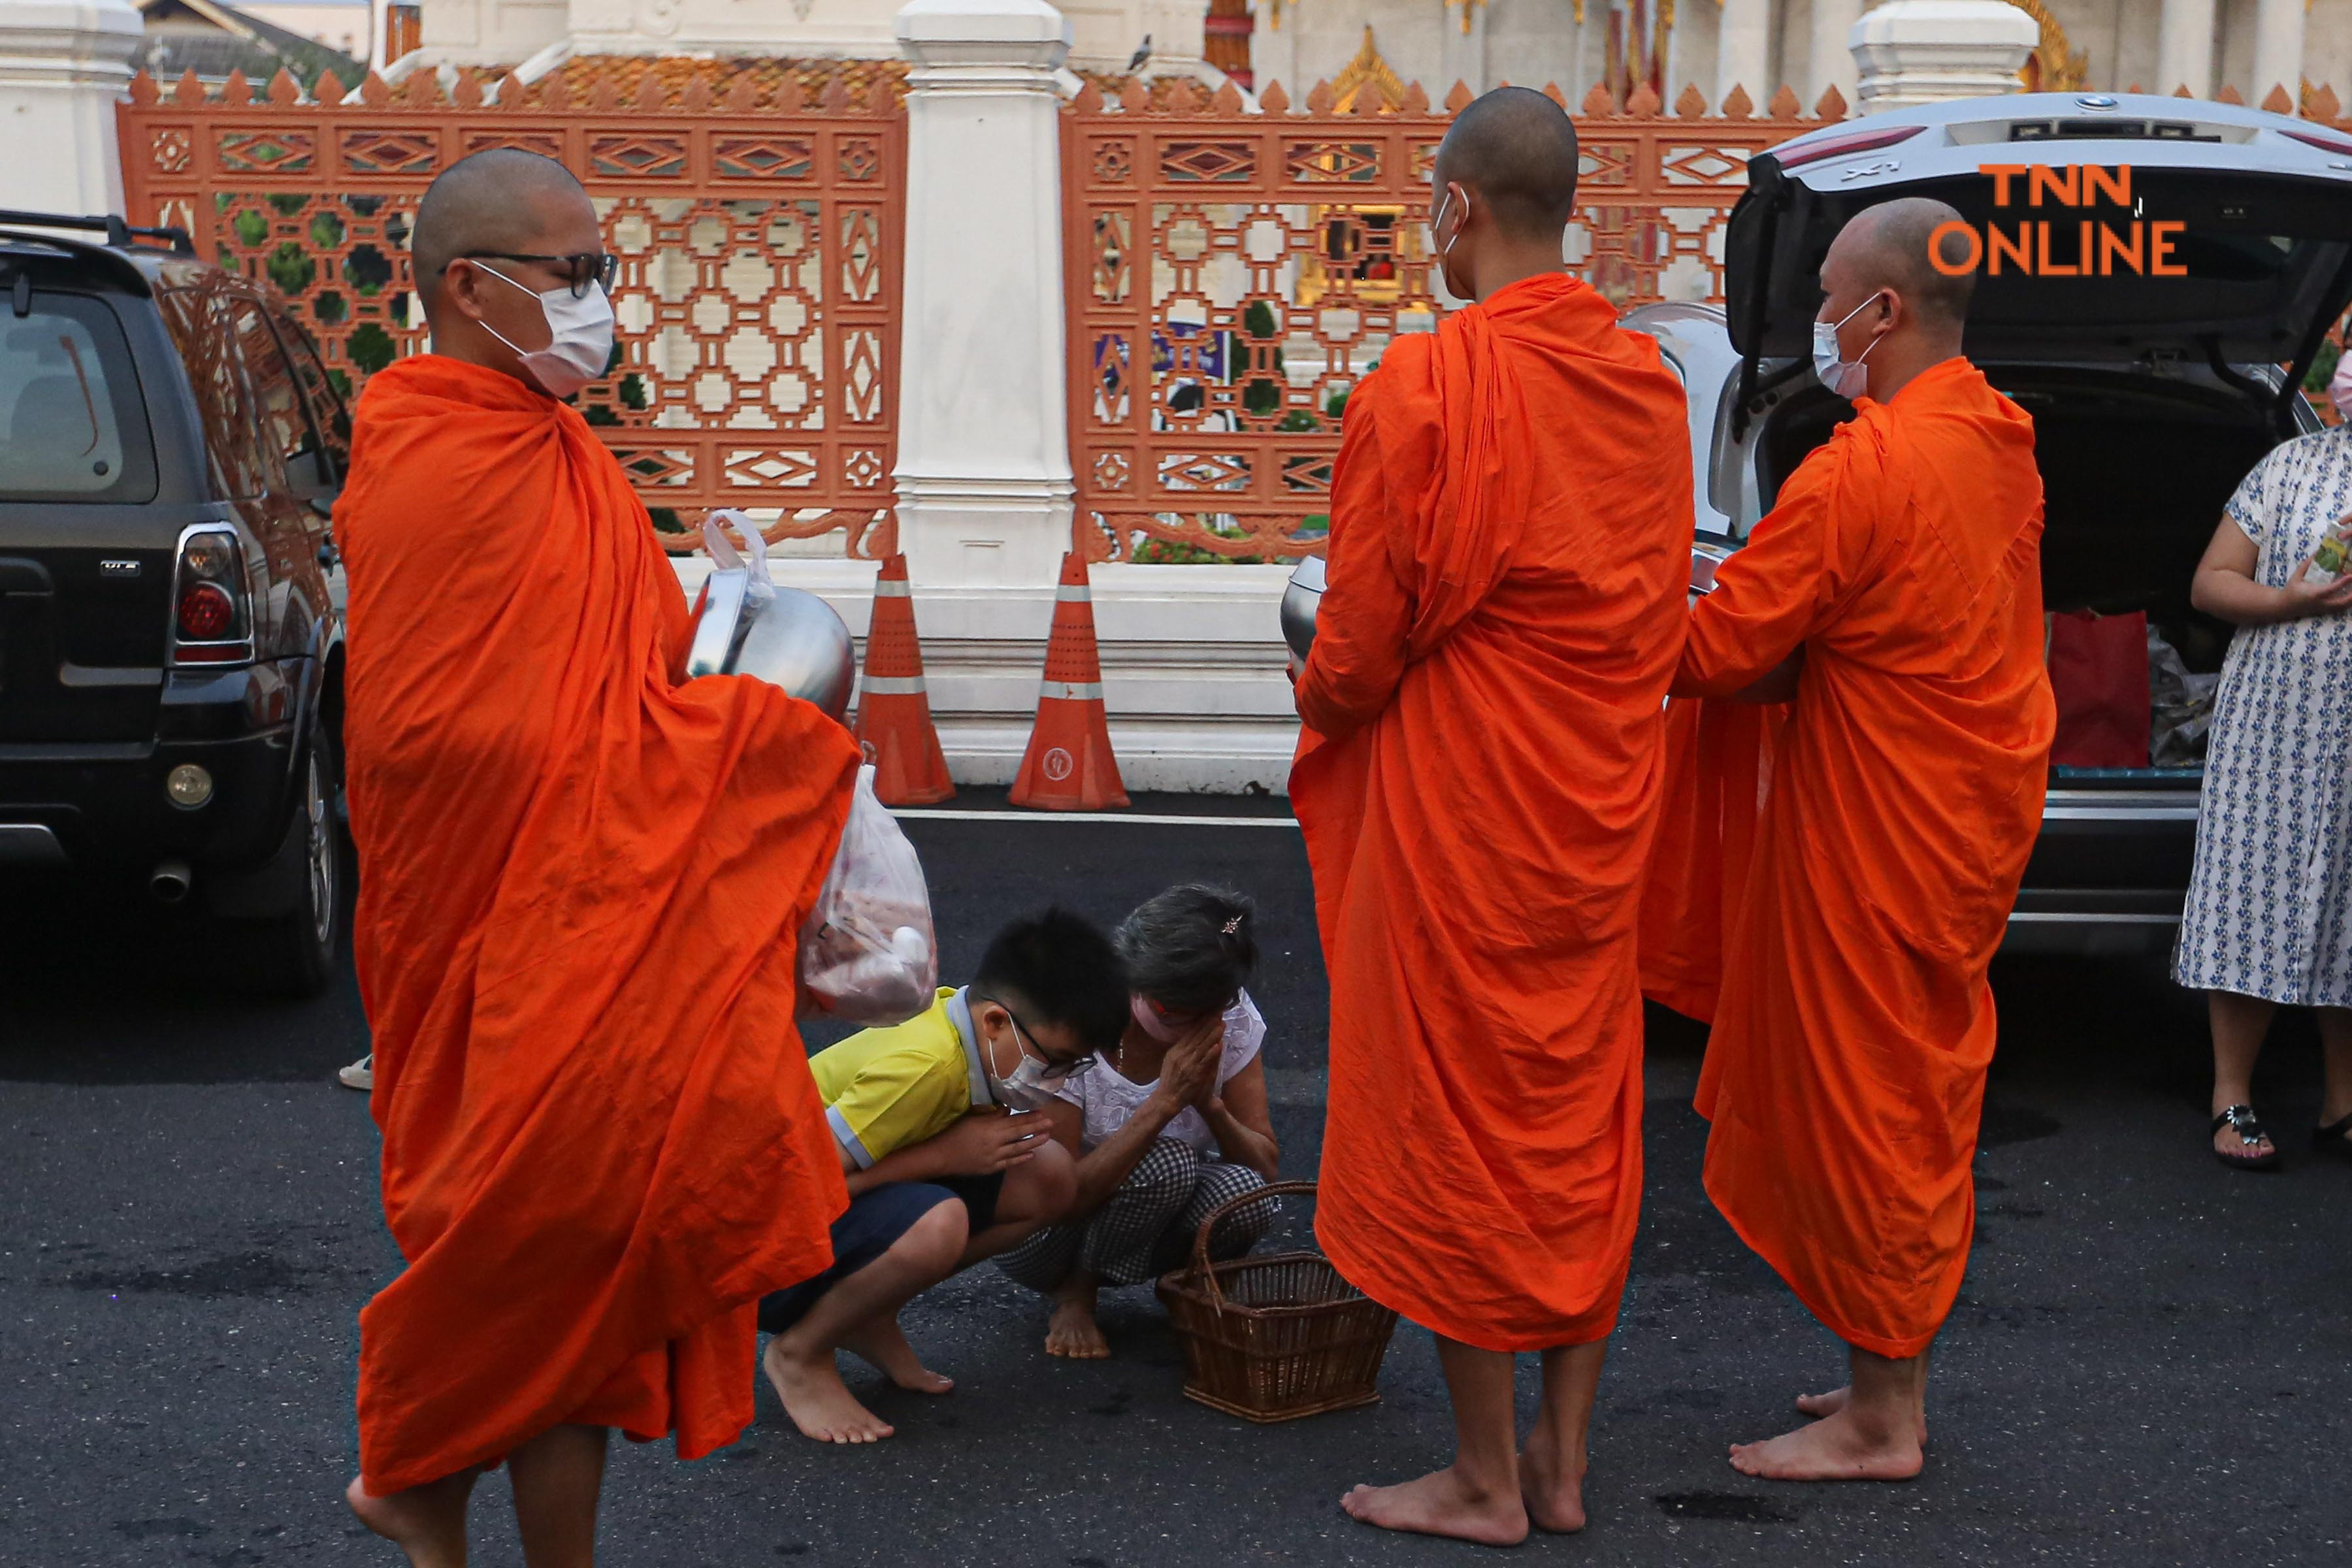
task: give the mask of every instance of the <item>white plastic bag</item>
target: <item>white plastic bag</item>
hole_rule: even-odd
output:
[[[747,622],[773,601],[776,592],[767,563],[767,546],[761,531],[747,514],[735,509],[718,509],[707,514],[702,526],[705,546],[716,571],[745,569],[747,576],[743,619]],[[725,531],[730,523],[744,539],[750,556],[740,554]]]
[[[849,816],[833,865],[800,939],[799,973],[808,1006],[817,1015],[870,1026],[902,1024],[933,1005],[938,974],[937,945],[924,875],[916,850],[874,793],[875,768],[868,763],[859,770]]]

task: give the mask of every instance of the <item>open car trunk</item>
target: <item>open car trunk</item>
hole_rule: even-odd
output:
[[[2274,442],[2264,412],[2242,394],[2190,380],[2080,367],[1988,365],[1989,379],[2032,413],[2046,499],[2042,574],[2046,610],[2115,616],[2144,611],[2151,632],[2153,766],[2103,769],[2053,768],[2053,781],[2074,787],[2196,788],[2202,771],[2203,732],[2194,717],[2200,693],[2205,712],[2231,635],[2228,625],[2191,609],[2189,595],[2193,573],[2238,482]],[[1760,433],[1759,476],[1768,505],[1795,467],[1852,414],[1851,405],[1811,386],[1785,401]]]

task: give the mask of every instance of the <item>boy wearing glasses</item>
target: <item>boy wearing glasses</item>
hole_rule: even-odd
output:
[[[930,1011],[900,1026],[862,1031],[810,1059],[852,1201],[831,1230],[835,1261],[824,1273],[762,1300],[759,1326],[773,1335],[761,1363],[794,1424],[809,1438],[837,1443],[870,1443],[895,1431],[852,1396],[837,1372],[835,1352],[848,1349],[908,1390],[945,1394],[953,1383],[924,1368],[898,1325],[898,1313],[914,1296],[954,1274],[1015,1247],[1067,1214],[1076,1191],[1073,1162],[1039,1110],[1118,1041],[1130,1013],[1124,967],[1107,936],[1081,917],[1055,909],[1003,927],[990,942],[974,980],[961,990],[942,989]]]

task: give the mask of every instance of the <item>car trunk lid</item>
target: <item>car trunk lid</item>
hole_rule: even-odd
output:
[[[2122,363],[2184,361],[2212,367],[2271,364],[2306,369],[2322,337],[2352,300],[2352,140],[2276,115],[2165,100],[2031,95],[1923,110],[1900,121],[1826,128],[1758,157],[1727,235],[1726,274],[1731,338],[1745,357],[1809,359],[1821,262],[1838,230],[1862,208],[1902,195],[1929,195],[1951,204],[1987,247],[1993,231],[2030,247],[2029,270],[2004,247],[2000,275],[1981,262],[1965,342],[1974,359]],[[2094,276],[2057,270],[2078,262],[2084,224],[2092,225]],[[2125,257],[2136,244],[2143,268],[2154,268],[2160,238],[2170,275],[2132,271]],[[2105,114],[2067,119],[2058,106],[2111,104]],[[2096,184],[2074,174],[2086,164],[2126,173]],[[2284,407],[2284,394],[2249,383],[2241,390]],[[2002,182],[1988,169],[2027,170]],[[2113,199],[2127,179],[2128,206]],[[2061,200],[2071,178],[2076,205]],[[2150,132],[2171,122],[2179,134]]]

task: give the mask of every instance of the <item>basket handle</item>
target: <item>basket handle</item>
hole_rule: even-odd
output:
[[[1222,1203],[1204,1218],[1195,1237],[1192,1263],[1192,1272],[1202,1280],[1213,1310],[1220,1314],[1226,1309],[1207,1254],[1211,1239],[1216,1226],[1234,1212],[1261,1200],[1282,1195],[1313,1195],[1318,1184],[1314,1181],[1294,1180],[1265,1184]]]

